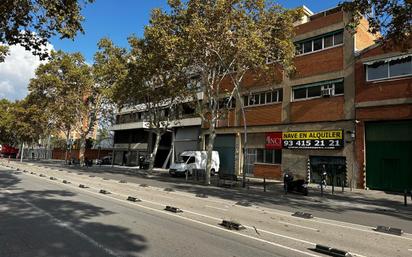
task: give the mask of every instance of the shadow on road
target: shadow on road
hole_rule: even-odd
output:
[[[294,211],[295,210],[304,210],[322,212],[328,212],[332,214],[341,214],[347,212],[354,211],[366,214],[379,214],[396,218],[407,221],[412,221],[412,202],[407,207],[403,206],[403,196],[391,193],[391,197],[386,198],[377,196],[369,197],[365,194],[354,192],[350,192],[340,193],[338,187],[335,195],[330,194],[330,187],[326,192],[324,197],[320,197],[320,192],[316,189],[311,188],[309,197],[296,194],[283,195],[283,184],[278,182],[273,182],[267,183],[268,192],[263,192],[263,185],[255,182],[254,183],[255,188],[250,190],[242,189],[240,183],[234,188],[227,188],[217,187],[217,177],[212,177],[212,186],[204,186],[199,182],[191,180],[187,181],[183,178],[171,178],[168,173],[157,173],[152,176],[148,176],[144,172],[132,169],[107,166],[95,166],[88,168],[75,166],[63,165],[59,162],[41,162],[48,166],[52,166],[58,169],[63,169],[82,172],[95,175],[101,177],[108,177],[114,179],[125,179],[130,182],[141,183],[143,178],[148,185],[155,184],[155,185],[182,191],[196,195],[203,194],[223,199],[246,203],[259,204],[270,207],[283,207],[284,210]]]
[[[17,175],[0,171],[0,256],[40,256],[44,257],[73,256],[110,256],[114,254],[104,249],[109,249],[117,255],[124,256],[130,256],[138,254],[148,247],[144,236],[131,233],[127,227],[115,226],[93,221],[94,218],[115,215],[115,213],[89,203],[73,200],[76,194],[66,190],[21,190],[20,180]],[[92,238],[96,242],[91,242],[88,238]]]

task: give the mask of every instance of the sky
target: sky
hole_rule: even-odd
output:
[[[88,63],[93,63],[93,56],[97,49],[97,43],[101,38],[106,37],[110,38],[116,45],[123,47],[127,47],[127,37],[133,34],[139,37],[143,35],[144,28],[148,23],[152,8],[167,8],[167,0],[95,0],[94,4],[89,4],[84,7],[82,14],[85,19],[83,23],[84,34],[79,34],[72,40],[61,40],[57,37],[50,38],[50,42],[49,49],[60,50],[68,52],[81,52],[85,57]],[[24,98],[27,94],[27,88],[30,78],[33,78],[35,70],[40,63],[39,59],[19,46],[12,46],[10,49],[10,54],[6,59],[4,63],[0,63],[0,98],[6,98],[13,101]],[[336,6],[341,0],[278,0],[277,2],[286,8],[292,8],[304,5],[315,13]]]

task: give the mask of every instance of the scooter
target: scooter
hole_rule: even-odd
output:
[[[302,179],[294,180],[294,176],[289,173],[285,173],[284,178],[284,188],[285,194],[290,193],[300,193],[307,197],[308,194],[308,183],[304,180]]]

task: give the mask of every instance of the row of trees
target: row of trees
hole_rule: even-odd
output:
[[[227,106],[221,104],[223,98],[236,99],[236,103],[243,104],[243,100],[240,94],[245,74],[252,70],[259,70],[260,76],[270,79],[274,68],[281,69],[286,72],[293,70],[292,61],[295,50],[293,43],[293,23],[301,18],[302,9],[288,10],[270,1],[252,0],[211,1],[192,0],[187,2],[169,1],[171,11],[166,12],[159,9],[153,10],[149,24],[145,29],[144,37],[140,39],[133,37],[129,37],[130,51],[124,52],[123,58],[117,59],[128,65],[115,82],[113,100],[121,106],[140,108],[143,104],[146,114],[148,128],[157,135],[150,161],[150,168],[152,168],[161,137],[173,122],[168,116],[163,115],[165,110],[171,110],[177,105],[183,102],[191,102],[208,133],[207,147],[208,157],[206,173],[206,183],[210,183],[211,158],[218,120],[224,117]],[[202,99],[197,98],[199,91],[203,95]],[[112,45],[113,49],[119,49]],[[270,65],[268,59],[272,60]]]
[[[95,128],[99,121],[109,120],[113,109],[110,100],[110,94],[104,84],[98,83],[100,70],[104,64],[97,62],[92,66],[88,65],[80,53],[69,54],[60,51],[51,53],[49,61],[36,69],[35,76],[28,85],[29,93],[22,101],[10,102],[5,99],[1,100],[0,113],[0,143],[17,144],[23,145],[38,144],[39,140],[46,139],[53,135],[57,137],[64,134],[68,143],[72,132],[78,133],[80,140],[80,159],[84,161],[84,154],[88,137]],[[101,53],[96,53],[96,58],[100,56]]]
[[[293,71],[293,59],[295,51],[293,42],[294,30],[293,24],[302,17],[302,9],[287,10],[269,0],[216,0],[212,1],[194,0],[187,1],[169,0],[170,11],[158,9],[152,11],[151,18],[141,39],[130,35],[128,48],[117,47],[108,39],[100,40],[93,64],[87,64],[80,53],[69,54],[59,51],[46,54],[39,48],[50,35],[60,34],[64,37],[73,37],[81,28],[80,5],[75,1],[67,1],[68,14],[52,15],[50,11],[56,11],[56,6],[34,1],[20,9],[15,6],[15,1],[6,8],[0,8],[0,13],[16,7],[16,19],[6,16],[0,22],[5,32],[0,33],[0,42],[21,43],[43,57],[49,56],[49,61],[37,68],[35,78],[30,81],[27,99],[14,103],[2,101],[1,105],[10,106],[0,124],[0,136],[9,140],[29,142],[58,131],[64,131],[67,140],[71,132],[76,131],[81,139],[80,157],[83,161],[86,138],[99,122],[103,122],[113,117],[113,111],[126,107],[146,111],[146,125],[156,136],[149,169],[153,169],[153,164],[162,135],[167,132],[174,121],[168,114],[178,105],[184,102],[192,103],[208,134],[208,162],[205,182],[210,183],[211,158],[218,120],[225,116],[226,106],[221,104],[223,98],[235,99],[237,104],[243,109],[242,87],[247,73],[251,71],[272,83],[275,75],[274,68],[287,74]],[[353,1],[353,4],[345,4],[344,8],[353,11],[360,10],[366,13],[388,7],[373,1]],[[42,24],[35,26],[36,19],[31,18],[20,24],[23,16],[30,12],[30,8],[46,11]],[[408,21],[408,12],[398,5],[390,5],[386,11],[397,9],[392,14],[395,26],[401,18]],[[35,27],[41,32],[36,35],[44,40],[27,40],[34,34],[15,31],[20,27]],[[373,32],[379,33],[378,22],[371,18]],[[7,47],[0,45],[0,62],[7,52]],[[359,16],[354,15],[351,25],[359,23]],[[8,127],[14,118],[22,122],[12,122],[14,127]],[[203,95],[202,101],[197,97],[200,91]],[[16,26],[9,27],[14,21]],[[47,26],[49,21],[54,27]],[[409,33],[407,29],[401,32]]]

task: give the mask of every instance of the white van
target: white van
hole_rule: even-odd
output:
[[[177,161],[171,165],[169,170],[169,174],[173,176],[176,175],[184,175],[187,170],[189,174],[193,174],[193,170],[197,169],[202,170],[206,170],[207,160],[207,151],[186,151],[181,153]],[[217,174],[219,171],[220,162],[219,155],[217,151],[212,151],[211,170],[211,175]]]

